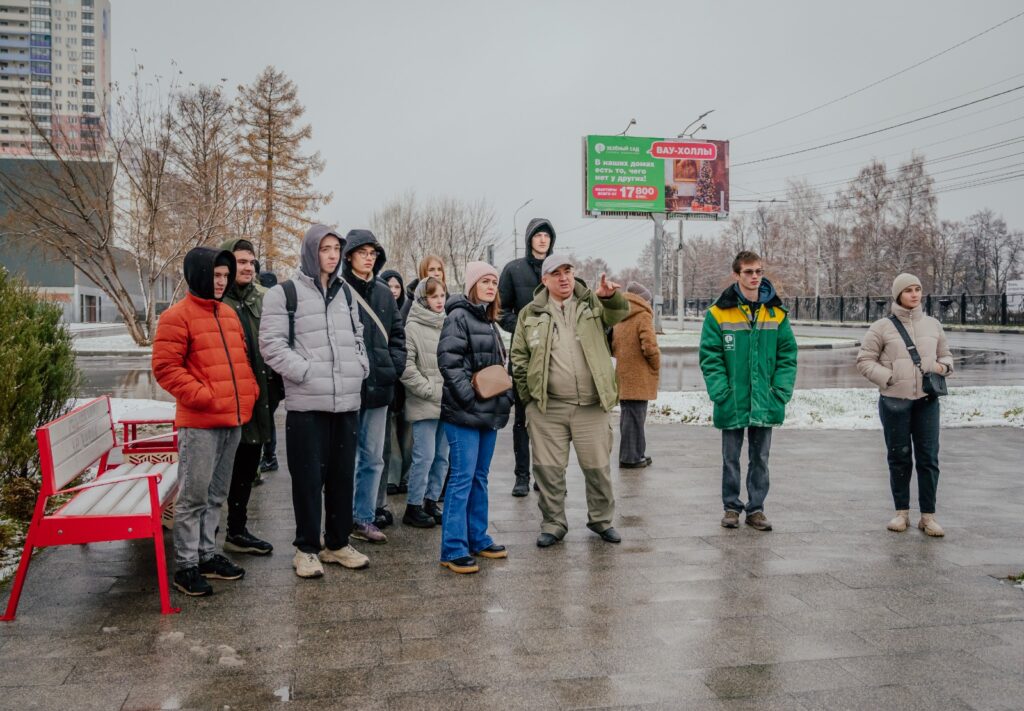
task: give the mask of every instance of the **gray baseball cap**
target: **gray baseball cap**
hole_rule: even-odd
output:
[[[542,265],[542,276],[550,273],[563,266],[575,267],[572,261],[566,256],[553,254],[546,257]]]

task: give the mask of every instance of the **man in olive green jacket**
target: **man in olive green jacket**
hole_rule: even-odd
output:
[[[569,530],[565,513],[566,478],[570,443],[573,444],[585,478],[589,528],[606,541],[616,543],[622,540],[611,524],[615,510],[610,471],[610,456],[613,440],[609,413],[618,403],[618,387],[605,331],[629,314],[629,306],[618,285],[601,275],[599,287],[592,292],[583,281],[575,278],[572,262],[560,255],[551,255],[544,260],[540,286],[536,289],[533,301],[521,310],[514,335],[511,355],[515,388],[526,409],[534,475],[539,488],[539,505],[543,517],[542,530],[536,545],[545,548],[561,540]]]
[[[258,344],[263,298],[268,290],[256,281],[256,256],[252,243],[244,239],[230,239],[221,244],[221,248],[233,252],[236,259],[236,279],[225,292],[222,302],[234,310],[243,326],[249,363],[259,385],[259,393],[251,420],[243,425],[240,442],[236,451],[228,497],[227,531],[224,546],[228,552],[268,555],[273,549],[271,544],[251,534],[247,528],[247,509],[253,485],[257,477],[263,445],[271,440],[274,423],[272,412],[279,394],[271,387],[272,371],[265,365]]]

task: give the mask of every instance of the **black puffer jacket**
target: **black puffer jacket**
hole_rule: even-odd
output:
[[[502,309],[499,321],[502,328],[509,333],[514,333],[519,311],[527,306],[534,299],[534,292],[541,280],[541,269],[543,261],[534,257],[531,250],[531,242],[533,235],[539,231],[548,232],[551,236],[548,256],[554,251],[556,233],[550,221],[542,218],[534,218],[528,224],[525,235],[526,256],[507,263],[503,269],[499,281],[499,295]]]
[[[488,400],[479,400],[472,386],[472,373],[490,365],[503,365],[503,346],[499,346],[499,337],[493,323],[485,319],[486,306],[472,303],[462,294],[450,296],[446,306],[446,316],[438,345],[438,364],[443,380],[441,411],[441,420],[466,427],[499,430],[507,424],[513,400],[512,390]]]
[[[343,261],[342,277],[372,308],[388,332],[387,340],[374,319],[359,305],[360,320],[363,327],[363,337],[370,365],[370,371],[362,386],[362,409],[371,409],[390,405],[394,397],[394,387],[405,368],[406,354],[404,322],[390,289],[375,277],[386,262],[386,253],[369,230],[351,230],[347,235],[342,255]],[[368,281],[361,279],[352,272],[351,265],[347,258],[355,250],[367,244],[373,245],[379,254],[373,270],[375,276]]]

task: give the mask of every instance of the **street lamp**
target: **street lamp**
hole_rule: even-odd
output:
[[[625,136],[629,129],[634,125],[636,125],[637,122],[635,118],[631,118],[625,129],[621,132],[615,135]]]
[[[707,128],[706,124],[703,124],[689,134],[687,133],[690,129],[692,127],[714,111],[714,109],[705,112],[699,116],[678,134],[677,138],[692,138],[694,134],[703,129]]]
[[[516,219],[519,211],[521,210],[533,201],[533,198],[530,198],[521,205],[514,211],[513,220],[513,259],[517,258],[518,254],[518,233],[516,225]]]

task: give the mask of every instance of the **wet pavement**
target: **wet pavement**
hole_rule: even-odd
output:
[[[214,581],[216,595],[198,601],[173,594],[181,615],[159,616],[152,550],[144,541],[48,549],[33,562],[17,621],[0,626],[0,706],[14,708],[136,709],[140,708],[453,709],[1019,709],[1024,695],[1024,591],[996,578],[1024,570],[1024,489],[1020,485],[1021,429],[960,429],[943,431],[938,515],[947,538],[931,540],[916,530],[894,535],[884,529],[892,511],[880,433],[776,431],[772,451],[772,488],[765,508],[776,529],[771,533],[720,528],[720,436],[708,428],[658,424],[648,429],[651,469],[614,471],[621,545],[606,544],[586,529],[581,474],[571,467],[568,538],[548,550],[534,546],[540,520],[535,498],[511,498],[511,432],[503,430],[491,472],[491,530],[511,552],[506,561],[483,561],[478,575],[456,576],[437,565],[439,531],[391,527],[389,544],[356,546],[371,556],[372,568],[360,572],[330,567],[322,580],[299,580],[290,568],[293,525],[287,471],[276,472],[254,493],[251,528],[275,543],[272,557],[242,560],[249,572],[240,582]]]

